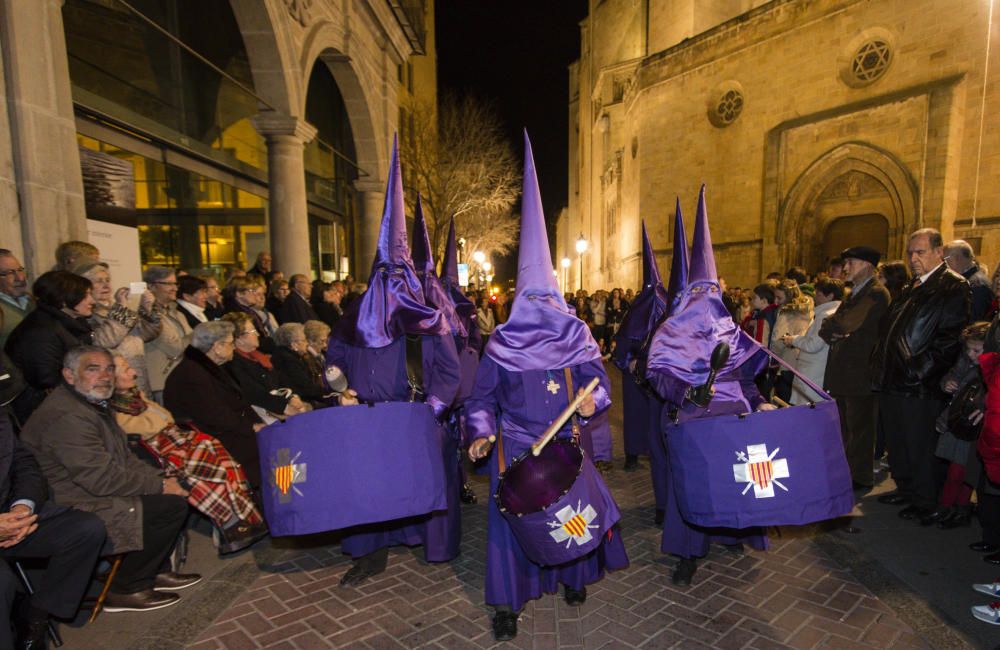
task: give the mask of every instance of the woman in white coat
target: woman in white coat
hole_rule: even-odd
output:
[[[810,379],[813,383],[822,386],[826,367],[829,345],[818,335],[823,321],[836,311],[844,294],[844,285],[842,281],[826,279],[815,282],[815,303],[813,319],[805,333],[798,335],[786,335],[781,338],[785,346],[797,349],[798,353],[795,364],[796,370]],[[792,386],[791,404],[802,404],[817,400],[819,396],[796,376]]]

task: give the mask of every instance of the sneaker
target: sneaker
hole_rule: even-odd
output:
[[[124,594],[109,593],[104,602],[102,610],[106,612],[141,611],[149,611],[166,607],[176,604],[179,600],[177,593],[159,592],[151,588],[139,592]]]
[[[1000,597],[1000,577],[994,583],[987,583],[973,584],[973,588],[975,591],[995,597]]]
[[[973,606],[971,610],[974,617],[981,621],[996,625],[1000,625],[1000,601],[996,601],[987,605],[977,606]]]

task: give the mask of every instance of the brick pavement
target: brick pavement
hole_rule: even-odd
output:
[[[784,648],[930,648],[898,615],[820,549],[813,530],[783,530],[780,538],[773,536],[770,552],[735,555],[717,546],[701,564],[692,587],[681,590],[670,585],[669,572],[674,560],[659,553],[659,531],[652,523],[652,492],[647,468],[634,473],[615,470],[609,480],[623,513],[623,530],[632,566],[590,587],[587,602],[580,608],[567,607],[560,597],[549,595],[529,604],[522,615],[518,636],[509,646],[519,648]],[[419,549],[394,549],[388,572],[353,590],[336,586],[349,562],[336,545],[304,540],[308,547],[286,549],[189,647],[197,650],[259,648],[476,648],[493,646],[489,614],[482,602],[487,484],[481,479],[474,484],[481,505],[464,507],[462,556],[448,565],[423,564]]]

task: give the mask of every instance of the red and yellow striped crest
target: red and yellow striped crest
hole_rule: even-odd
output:
[[[294,476],[294,466],[290,464],[288,465],[279,466],[275,468],[275,484],[282,494],[287,494],[292,484]]]
[[[583,537],[587,530],[587,524],[584,518],[581,515],[577,514],[565,522],[562,527],[568,534],[577,537]]]
[[[767,488],[773,477],[773,464],[771,460],[749,463],[750,476],[753,482],[761,488]]]

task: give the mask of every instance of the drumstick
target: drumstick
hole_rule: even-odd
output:
[[[488,442],[492,444],[496,442],[496,436],[491,434],[492,435],[488,436]]]
[[[584,400],[599,384],[599,377],[594,377],[591,381],[584,389],[582,394],[578,395],[552,423],[545,432],[532,446],[532,452],[534,456],[538,456],[546,445],[570,418]]]

